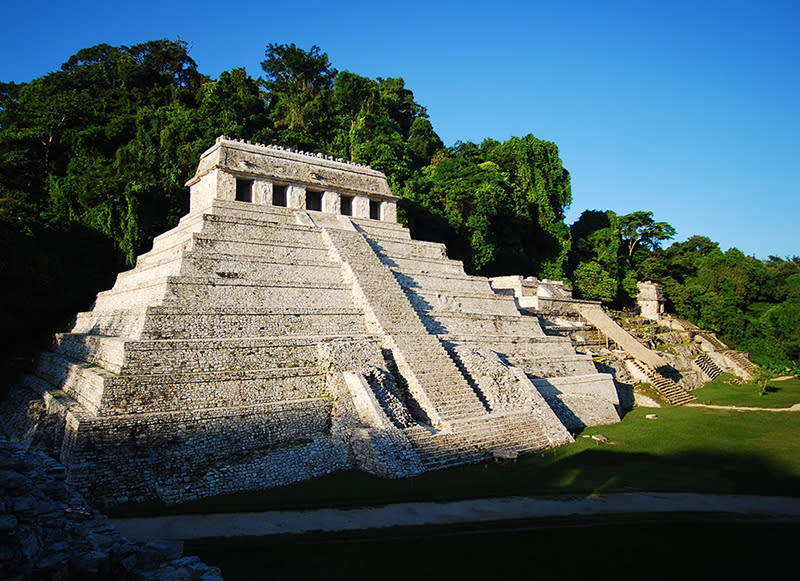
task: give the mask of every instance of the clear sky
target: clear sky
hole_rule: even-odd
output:
[[[585,209],[612,210],[621,213],[652,209],[655,219],[675,225],[679,241],[697,233],[760,258],[800,256],[800,0],[539,1],[440,1],[368,2],[340,0],[193,2],[187,1],[29,0],[5,3],[0,30],[0,80],[24,82],[53,71],[80,49],[98,44],[127,45],[162,38],[186,40],[201,72],[212,77],[238,66],[259,77],[267,43],[294,43],[305,49],[318,44],[336,68],[371,77],[403,77],[446,144],[529,134],[555,142],[572,177],[573,202],[566,219],[571,224]]]

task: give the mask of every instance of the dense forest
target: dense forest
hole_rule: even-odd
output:
[[[676,231],[645,210],[622,216],[612,211],[587,210],[572,226],[563,221],[572,199],[569,172],[563,167],[556,144],[528,135],[501,142],[492,139],[444,147],[422,107],[401,78],[367,78],[348,71],[337,71],[318,47],[268,44],[261,78],[252,78],[240,67],[210,78],[201,73],[182,42],[159,40],[127,47],[100,45],[78,51],[56,71],[28,83],[0,82],[0,274],[5,310],[2,355],[6,380],[29,364],[32,354],[45,345],[51,333],[64,327],[75,312],[88,309],[96,293],[112,285],[116,272],[131,266],[137,254],[147,250],[154,236],[172,227],[189,208],[185,182],[195,170],[200,155],[219,135],[325,153],[384,171],[394,192],[401,197],[400,216],[417,238],[446,242],[449,256],[462,260],[468,272],[481,275],[518,274],[569,280],[578,297],[600,300],[609,306],[626,307],[635,299],[637,279],[661,282],[672,308],[678,315],[719,333],[722,338],[775,370],[796,369],[800,348],[800,259],[771,257],[764,262],[732,248],[724,253],[714,241],[699,235],[664,248]]]

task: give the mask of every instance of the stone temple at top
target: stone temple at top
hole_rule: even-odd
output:
[[[396,199],[381,172],[327,157],[222,138],[202,155],[196,175],[190,180],[190,211],[175,228],[155,238],[151,251],[139,256],[135,268],[119,275],[112,289],[99,293],[91,311],[78,314],[70,331],[59,335],[25,384],[44,398],[70,484],[97,501],[109,504],[157,498],[167,502],[238,491],[264,489],[354,467],[384,477],[404,477],[439,468],[546,449],[572,441],[570,429],[619,421],[619,401],[611,375],[597,373],[590,356],[576,354],[568,338],[545,335],[537,317],[520,313],[512,296],[494,293],[487,278],[466,275],[460,262],[447,258],[443,244],[414,240],[396,220]]]

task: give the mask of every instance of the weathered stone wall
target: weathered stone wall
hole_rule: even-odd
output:
[[[318,399],[285,402],[240,408],[219,408],[171,413],[138,414],[122,417],[94,417],[69,411],[66,418],[66,431],[61,451],[62,460],[70,468],[69,483],[89,498],[111,504],[153,498],[161,483],[171,481],[177,476],[186,486],[209,471],[267,456],[277,448],[306,443],[326,436],[330,430],[331,399]],[[91,470],[79,469],[91,466]]]

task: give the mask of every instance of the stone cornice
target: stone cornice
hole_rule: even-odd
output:
[[[322,154],[299,151],[274,145],[267,145],[241,140],[233,140],[220,135],[215,142],[201,157],[196,174],[185,184],[190,187],[212,170],[216,169],[244,176],[269,179],[280,183],[295,184],[367,195],[384,199],[397,199],[390,190],[384,174],[367,166],[351,163]]]

